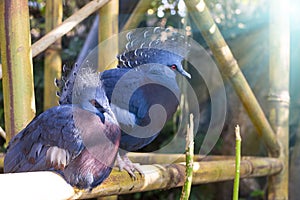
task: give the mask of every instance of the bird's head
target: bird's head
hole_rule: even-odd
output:
[[[99,73],[94,72],[87,68],[88,69],[82,69],[78,75],[74,86],[72,98],[72,103],[78,105],[83,109],[99,116],[102,122],[109,121],[113,123],[117,123],[114,115],[111,109],[104,89],[102,83],[99,79]]]
[[[121,54],[117,56],[119,63],[118,68],[134,68],[146,64],[155,64],[155,63],[163,65],[170,67],[173,71],[177,71],[182,75],[188,78],[191,78],[191,75],[183,69],[182,62],[187,55],[190,49],[189,38],[185,36],[176,30],[172,28],[168,28],[166,29],[158,27],[149,27],[151,28],[138,29],[128,32],[126,36],[128,41],[126,45],[126,50]]]
[[[119,66],[121,68],[133,68],[146,64],[153,64],[157,63],[158,64],[167,66],[174,71],[179,73],[184,76],[191,79],[191,75],[183,69],[182,63],[184,59],[182,56],[167,50],[155,48],[141,48],[130,52],[126,52],[118,57],[119,61],[120,59]]]
[[[107,121],[111,123],[117,124],[117,121],[115,116],[111,109],[110,105],[105,92],[101,85],[99,85],[96,89],[95,98],[89,99],[88,99],[90,111],[93,112],[100,117],[100,118],[103,124],[104,123]]]

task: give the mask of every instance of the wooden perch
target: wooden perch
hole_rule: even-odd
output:
[[[63,179],[53,172],[33,172],[10,174],[0,174],[0,179],[1,195],[10,199],[14,199],[19,198],[21,194],[23,199],[30,197],[29,199],[43,199],[48,198],[47,194],[56,196],[49,196],[51,199],[86,198],[132,193],[160,189],[167,189],[184,185],[185,163],[177,163],[175,164],[167,164],[141,165],[144,176],[136,173],[137,179],[133,181],[126,171],[121,172],[117,169],[114,169],[108,178],[99,186],[93,189],[91,192],[79,190],[73,190]],[[234,170],[235,162],[235,157],[226,157],[222,160],[217,157],[217,160],[208,157],[203,160],[213,160],[209,161],[194,162],[193,171],[193,184],[197,184],[229,180],[233,180],[235,174]],[[274,174],[280,172],[282,168],[281,162],[276,158],[243,157],[241,161],[240,176],[244,178],[249,177],[257,177]],[[146,157],[149,155],[145,153],[144,156]],[[171,157],[177,155],[171,154]],[[131,156],[135,155],[132,152]],[[194,157],[198,160],[197,156]]]
[[[36,42],[32,45],[32,57],[36,56],[40,53],[45,50],[58,39],[60,38],[71,30],[82,21],[88,17],[90,15],[96,11],[108,2],[110,0],[93,0],[75,13],[67,19],[60,25],[58,26]]]

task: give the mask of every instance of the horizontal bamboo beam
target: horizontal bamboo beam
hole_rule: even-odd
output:
[[[232,53],[221,33],[210,14],[209,10],[206,5],[204,0],[185,0],[188,10],[193,20],[200,31],[203,37],[212,51],[218,67],[222,73],[222,75],[230,80],[235,90],[241,101],[251,120],[259,135],[261,135],[263,140],[267,147],[269,153],[274,157],[279,156],[279,146],[273,130],[263,111],[260,106],[244,76],[239,67],[239,66]]]
[[[141,165],[143,176],[136,172],[137,179],[133,180],[125,171],[120,172],[118,169],[114,169],[108,178],[99,186],[90,191],[74,190],[61,178],[56,174],[52,172],[33,172],[10,174],[0,174],[0,187],[5,192],[1,192],[1,197],[9,194],[10,199],[18,198],[21,193],[24,200],[26,195],[31,199],[45,199],[49,195],[55,195],[56,199],[79,198],[81,199],[102,196],[118,195],[160,189],[167,189],[182,186],[184,182],[185,170],[185,163],[176,163],[174,164],[167,164]],[[223,157],[223,161],[220,156],[209,156],[205,158],[197,156],[194,156],[198,159],[207,160],[194,163],[193,172],[193,184],[197,184],[229,180],[233,180],[235,174],[234,169],[235,161],[233,156]],[[251,177],[257,177],[275,174],[279,172],[282,168],[281,162],[277,159],[273,158],[251,157],[242,157],[240,174],[242,178]],[[142,154],[131,153],[130,158],[136,157],[135,161],[140,160],[141,162]],[[174,158],[178,156],[180,161],[184,156],[172,154],[168,156]],[[153,160],[156,156],[153,154],[144,154],[145,157],[149,157]],[[155,154],[161,158],[167,157],[167,154],[163,155]],[[9,188],[13,189],[15,191],[9,191]],[[15,187],[10,187],[11,183]],[[53,196],[48,197],[53,199]],[[55,194],[49,194],[55,192]]]
[[[95,188],[89,193],[82,193],[79,198],[89,198],[93,197],[125,194],[146,191],[161,189],[166,189],[183,186],[185,174],[185,163],[175,163],[177,164],[157,165],[159,164],[151,165],[142,165],[141,168],[143,172],[143,178],[136,172],[137,179],[133,180],[126,172],[120,172],[114,169],[108,179],[99,186]],[[197,184],[222,181],[229,180],[233,180],[235,174],[234,169],[235,163],[234,158],[230,160],[208,161],[196,162],[194,163],[193,172],[193,184]],[[281,162],[274,158],[244,158],[241,162],[240,174],[242,178],[249,177],[258,177],[277,173],[281,170],[282,166]]]
[[[108,2],[110,0],[93,0],[68,18],[60,25],[48,33],[32,45],[32,57],[36,56],[40,53],[45,50],[58,39],[60,38],[71,30],[82,21],[88,17],[90,15],[96,11]]]

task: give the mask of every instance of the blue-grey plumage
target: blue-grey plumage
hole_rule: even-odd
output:
[[[106,93],[99,87],[94,98],[86,100],[77,105],[71,105],[69,104],[57,106],[47,110],[35,118],[18,134],[10,141],[4,163],[4,172],[7,173],[50,170],[58,172],[73,186],[86,189],[90,189],[96,186],[105,180],[111,172],[118,150],[121,132],[118,124],[108,105],[107,98],[102,96]]]
[[[149,110],[153,105],[158,104],[162,106],[166,112],[166,120],[170,119],[175,112],[179,104],[179,97],[180,91],[176,79],[176,72],[191,79],[191,75],[183,69],[182,62],[189,50],[189,45],[186,38],[176,32],[159,28],[146,29],[144,30],[138,29],[127,34],[128,41],[126,45],[126,50],[121,54],[117,56],[119,63],[117,69],[107,70],[100,74],[100,79],[103,84],[112,109],[122,129],[122,134],[120,147],[128,151],[135,151],[147,145],[156,138],[160,130],[156,130],[154,126],[147,129],[141,129],[142,131],[138,131],[139,135],[131,134],[141,127],[146,127],[150,122],[150,115]],[[69,89],[62,91],[70,97],[73,91]],[[160,114],[156,113],[159,119],[161,118]],[[137,90],[131,93],[132,88]],[[74,68],[75,74],[78,69]],[[120,83],[117,88],[115,86]],[[165,120],[158,120],[163,122]],[[125,75],[132,74],[129,76]]]
[[[122,134],[120,146],[123,150],[130,151],[135,151],[147,145],[157,137],[159,130],[152,126],[148,126],[146,131],[142,129],[137,130],[137,126],[143,127],[149,125],[152,120],[159,120],[163,123],[163,120],[169,120],[176,111],[179,104],[179,99],[180,91],[177,84],[175,73],[168,68],[153,64],[153,65],[142,67],[138,67],[133,70],[125,68],[107,70],[100,74],[100,78],[102,82],[108,98],[111,104],[112,110],[115,114],[118,121],[122,129]],[[149,111],[152,105],[162,105],[166,112],[166,119],[162,119],[159,113],[154,114],[155,119],[150,119]],[[164,124],[160,124],[161,129]]]

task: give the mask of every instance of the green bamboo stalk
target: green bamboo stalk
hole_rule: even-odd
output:
[[[218,66],[223,75],[230,80],[235,90],[247,112],[257,131],[262,137],[265,143],[270,154],[274,156],[278,156],[279,152],[279,146],[273,131],[267,119],[254,95],[250,87],[240,69],[230,49],[226,43],[212,17],[204,1],[205,0],[185,0],[188,9],[194,21],[198,28],[201,32],[208,45],[212,51]]]
[[[281,172],[273,176],[269,177],[269,186],[268,199],[288,199],[288,181],[289,149],[289,105],[290,101],[289,92],[289,81],[290,47],[289,6],[288,1],[273,0],[275,1],[270,2],[270,54],[269,63],[270,83],[270,87],[268,99],[269,103],[269,118],[272,126],[275,131],[276,136],[281,148],[280,151],[279,158],[284,165]]]
[[[61,46],[61,38],[60,38],[52,44],[45,52],[44,75],[44,111],[52,107],[57,105],[58,97],[55,95],[57,90],[56,86],[53,83],[53,79],[61,77],[61,71],[62,61],[60,56]],[[46,12],[45,14],[46,16],[45,27],[47,33],[57,26],[62,22],[63,11],[62,0],[47,0],[46,3]]]
[[[110,1],[111,0],[93,0],[64,21],[63,23],[48,33],[32,45],[32,57],[34,57],[45,50],[59,38],[60,38],[71,30],[90,15],[106,4],[106,3]]]
[[[118,33],[118,23],[119,5],[119,1],[117,0],[111,0],[99,10],[99,29],[98,33],[99,33],[98,39],[99,43],[100,43]],[[112,54],[114,58],[118,53],[118,40],[116,39],[108,43],[103,43],[99,46],[98,53],[99,63],[98,70],[101,71],[115,67],[116,67],[117,63],[117,59],[116,59],[111,63],[111,56]]]
[[[0,25],[1,55],[3,71],[3,84],[4,106],[5,128],[7,135],[6,141],[8,142],[15,135],[31,121],[35,114],[35,103],[33,81],[33,73],[31,55],[31,50],[30,46],[31,42],[30,34],[29,19],[28,0],[2,0],[0,3]]]
[[[143,17],[149,8],[151,1],[147,0],[140,0],[131,14],[129,18],[123,28],[124,31],[136,28],[143,19]]]
[[[194,129],[193,118],[193,114],[190,114],[190,121],[187,127],[186,144],[186,163],[185,180],[184,185],[182,191],[181,198],[179,199],[184,200],[188,200],[190,195],[192,183],[193,175],[193,166],[194,148],[194,139],[193,141],[194,136],[193,129]]]
[[[238,124],[235,129],[236,141],[236,145],[235,158],[236,156],[235,165],[235,176],[234,180],[233,195],[233,200],[238,200],[239,194],[239,187],[240,171],[241,153],[241,141],[240,128]]]

